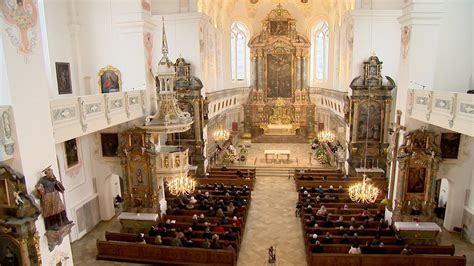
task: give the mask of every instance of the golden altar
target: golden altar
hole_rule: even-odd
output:
[[[286,107],[283,98],[278,98],[273,108],[271,108],[271,115],[268,116],[268,123],[265,122],[260,124],[260,128],[264,130],[264,135],[296,135],[296,130],[300,128],[299,123],[293,123],[294,119],[291,117],[293,116],[290,108]]]

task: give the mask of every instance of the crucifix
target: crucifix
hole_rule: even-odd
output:
[[[392,205],[394,194],[394,187],[396,168],[396,164],[398,152],[399,140],[400,131],[405,130],[406,130],[406,127],[400,124],[401,120],[402,111],[397,109],[396,114],[396,122],[391,122],[391,127],[389,128],[389,132],[392,136],[391,155],[391,170],[390,175],[389,194],[388,203],[389,201],[389,206],[393,206]]]

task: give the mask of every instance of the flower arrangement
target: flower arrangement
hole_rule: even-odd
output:
[[[330,158],[326,151],[322,148],[320,146],[316,149],[315,156],[317,161],[322,164],[329,164],[330,162]]]

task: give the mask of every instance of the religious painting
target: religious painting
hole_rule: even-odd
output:
[[[267,97],[272,98],[282,97],[283,98],[288,98],[292,97],[292,54],[267,54],[267,80],[268,82]]]
[[[270,34],[273,35],[288,35],[288,27],[289,29],[288,21],[270,21]]]
[[[117,157],[118,155],[118,149],[119,143],[118,134],[116,133],[101,133],[101,137],[102,155],[104,157]]]
[[[442,133],[441,136],[441,142],[440,146],[441,150],[441,157],[444,159],[457,159],[458,157],[459,148],[461,135],[460,133]]]
[[[129,164],[130,166],[129,175],[134,186],[146,186],[148,183],[148,175],[146,162],[146,158],[142,157],[140,153],[134,153],[132,157],[131,161]]]
[[[72,139],[64,142],[66,159],[66,164],[67,168],[70,168],[78,164],[79,164],[78,147],[76,139]]]
[[[56,62],[56,72],[58,88],[58,92],[60,95],[65,94],[71,94],[72,92],[71,80],[70,69],[70,65],[69,63],[61,62]]]
[[[99,70],[99,84],[101,92],[102,93],[106,93],[119,92],[121,89],[121,74],[119,70],[109,65]]]
[[[424,193],[425,188],[426,172],[426,168],[409,168],[408,174],[407,187],[407,193]]]
[[[18,241],[12,237],[7,235],[3,235],[1,236],[0,237],[0,265],[23,265],[21,258],[21,249]]]
[[[369,141],[380,141],[381,137],[382,124],[382,120],[381,107],[379,103],[371,101],[367,102],[363,102],[359,105],[358,112],[359,117],[357,127],[357,140],[362,141],[368,140]]]

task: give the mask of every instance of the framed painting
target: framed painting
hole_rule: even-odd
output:
[[[4,234],[0,236],[0,265],[24,265],[22,259],[21,253],[22,253],[21,249],[20,244],[17,239],[5,234]]]
[[[75,139],[70,139],[72,140],[65,141],[64,145],[65,145],[66,165],[68,169],[79,164],[79,158],[78,151],[77,140]]]
[[[288,35],[289,29],[289,25],[288,21],[270,21],[270,34],[273,35]]]
[[[118,151],[119,143],[118,134],[116,133],[100,133],[101,137],[102,155],[104,157],[117,157],[118,155]]]
[[[121,75],[120,71],[116,68],[112,66],[109,65],[99,70],[98,74],[99,78],[99,83],[100,91],[101,93],[105,93],[120,92],[121,90]]]
[[[440,145],[441,151],[441,157],[444,159],[457,159],[458,157],[459,148],[461,135],[460,133],[442,133],[441,136],[441,141]]]
[[[379,142],[383,134],[382,129],[382,124],[383,120],[382,113],[382,107],[378,102],[374,101],[369,102],[365,101],[360,103],[358,107],[357,134],[357,141],[364,141],[366,140]]]
[[[292,97],[292,54],[267,54],[267,81],[268,85],[267,93],[267,97],[272,98],[282,97],[283,98],[288,98]]]
[[[427,173],[426,168],[409,168],[406,193],[423,193],[425,192],[425,188],[426,174]]]
[[[55,63],[56,67],[56,74],[57,78],[58,92],[60,95],[67,94],[72,94],[71,76],[70,73],[70,64],[65,62],[57,62]]]

